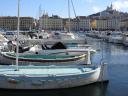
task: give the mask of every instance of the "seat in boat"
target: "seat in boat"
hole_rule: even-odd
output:
[[[67,48],[63,43],[59,42],[55,43],[51,48],[52,49],[67,49]]]
[[[46,45],[47,44],[42,44],[41,46],[43,50],[54,49],[67,49],[67,47],[63,44],[64,43],[58,42],[54,44],[51,48]]]

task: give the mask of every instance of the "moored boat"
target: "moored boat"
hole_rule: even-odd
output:
[[[108,40],[108,42],[113,43],[121,44],[123,39],[122,34],[122,32],[113,32],[109,35]]]
[[[86,53],[85,55],[85,50],[75,50],[71,49],[69,50],[51,50],[51,52],[48,51],[50,50],[47,50],[48,52],[45,51],[44,53],[42,51],[40,52],[36,52],[33,54],[34,53],[29,54],[31,53],[21,53],[21,54],[18,59],[19,63],[19,64],[23,65],[21,64],[29,65],[27,64],[36,65],[58,65],[59,63],[59,65],[63,64],[61,65],[66,64],[79,64],[84,61],[85,61],[85,59],[87,55]],[[6,64],[15,64],[16,56],[16,55],[13,51],[12,53],[10,52],[1,52],[1,59],[4,61],[1,61],[1,63]],[[42,53],[44,54],[40,54]]]
[[[53,89],[68,88],[80,86],[89,84],[97,82],[103,80],[103,73],[102,73],[104,68],[101,67],[103,66],[96,66],[98,67],[91,65],[80,65],[78,66],[62,66],[64,67],[56,66],[19,66],[19,70],[15,71],[16,66],[0,66],[0,88],[7,89],[26,89],[24,90],[31,89],[35,89],[33,90],[42,89]]]
[[[122,41],[123,45],[128,46],[128,33],[124,33],[123,36],[123,40]]]
[[[91,48],[92,47],[86,48],[72,48],[62,49],[65,47],[61,46],[58,47],[56,47],[56,43],[55,46],[51,47],[54,49],[45,49],[43,50],[37,46],[32,47],[30,50],[23,52],[23,50],[20,54],[19,52],[19,64],[32,65],[58,65],[58,64],[60,65],[67,64],[65,65],[70,64],[68,65],[80,64],[86,61],[87,63],[87,58],[89,58],[88,55],[88,50],[92,54],[97,51]],[[13,52],[1,52],[0,57],[1,61],[0,62],[3,64],[8,64],[15,65],[16,61],[16,55],[15,51],[11,51]],[[58,46],[58,44],[60,45],[60,44],[59,42],[57,45]],[[57,49],[55,48],[59,48]],[[26,50],[25,48],[24,50]]]
[[[36,45],[30,48],[20,48],[19,53],[19,64],[24,65],[22,64],[29,65],[50,65],[50,64],[54,65],[73,64],[80,64],[86,60],[87,58],[88,51],[92,52],[91,53],[95,52],[95,50],[88,46],[88,48],[84,47],[86,48],[69,48],[65,45],[60,42],[57,43],[50,47],[45,44],[41,45]],[[9,52],[1,52],[0,57],[1,61],[0,62],[3,64],[11,64],[15,65],[16,61],[15,63],[16,57],[16,52],[15,45],[14,45],[11,43],[10,42],[8,46],[11,47]]]

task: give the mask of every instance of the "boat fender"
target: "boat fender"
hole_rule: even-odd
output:
[[[68,81],[67,77],[65,80],[64,78],[64,81]]]
[[[79,79],[83,78],[79,76],[78,79]]]
[[[45,82],[47,81],[45,80],[40,80],[40,82],[44,83]]]
[[[19,77],[29,77],[26,75],[22,75]]]
[[[37,52],[35,52],[35,54],[40,54]]]
[[[48,82],[52,82],[54,80],[48,80]]]
[[[48,73],[48,77],[55,77],[57,75],[49,74]]]
[[[41,86],[42,84],[42,82],[36,81],[32,81],[32,85],[35,86]]]
[[[65,80],[60,79],[56,79],[56,81],[59,83],[61,83]]]
[[[17,80],[12,78],[8,78],[8,82],[11,83],[16,84],[20,83],[20,80]]]

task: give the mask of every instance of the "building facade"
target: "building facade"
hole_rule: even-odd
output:
[[[85,31],[90,30],[90,19],[85,16],[79,16],[70,20],[70,24],[68,19],[67,19],[66,23],[66,27],[67,29],[69,25],[72,32],[73,31]]]
[[[50,17],[49,18],[48,14],[44,14],[39,20],[40,25],[39,23],[39,25],[41,29],[48,30],[63,30],[63,19],[56,15],[54,15]]]
[[[128,31],[128,17],[124,18],[121,20],[121,30],[126,31]]]
[[[17,24],[18,20],[17,17],[3,16],[1,17],[0,18],[0,28],[6,30],[17,30]],[[29,27],[34,28],[34,23],[33,25],[34,19],[35,18],[29,17],[20,17],[20,30],[25,30],[23,31],[28,30],[31,28]]]
[[[110,7],[108,6],[104,11],[100,12],[99,12],[95,14],[90,15],[89,18],[91,18],[91,28],[97,30],[121,30],[122,28],[121,27],[123,22],[126,21],[124,20],[121,22],[123,18],[128,17],[128,13],[120,12],[114,9],[113,10],[113,6],[112,3]]]
[[[96,19],[95,22],[95,27],[92,27],[93,29],[101,31],[106,30],[112,30],[112,31],[116,30],[120,30],[120,19],[118,18],[99,18],[101,19]]]

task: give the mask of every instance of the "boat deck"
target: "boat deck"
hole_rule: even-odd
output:
[[[60,76],[67,75],[82,74],[82,73],[94,71],[95,68],[96,70],[96,67],[92,66],[89,67],[88,65],[88,67],[84,66],[67,66],[69,67],[65,66],[60,66],[62,67],[58,66],[19,66],[19,71],[15,71],[16,67],[17,66],[0,66],[0,75],[4,75],[13,76],[11,75],[16,76],[26,75],[33,76],[38,76],[36,77],[41,76],[49,76],[47,75],[51,76],[55,76],[53,75],[58,76],[56,75]]]

